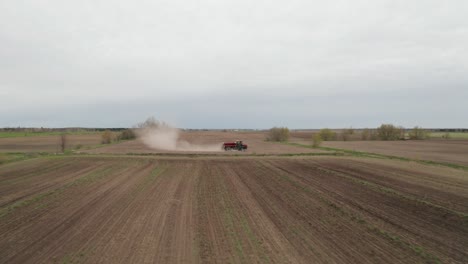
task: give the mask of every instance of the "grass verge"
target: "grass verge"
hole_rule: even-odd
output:
[[[39,153],[26,153],[16,152],[12,152],[10,153],[0,153],[0,165],[2,165],[14,162],[37,158],[45,156],[50,155],[49,153],[37,152]]]

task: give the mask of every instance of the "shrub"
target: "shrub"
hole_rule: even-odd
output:
[[[354,134],[354,129],[350,128],[346,129],[343,129],[341,133],[341,138],[342,136],[343,141],[345,141],[349,140],[349,137]]]
[[[312,139],[312,146],[316,148],[320,146],[323,140],[322,139],[320,133],[314,133]]]
[[[442,138],[446,139],[450,139],[451,137],[450,133],[448,132],[446,132],[443,136],[442,134]]]
[[[112,141],[113,135],[111,131],[109,130],[107,130],[103,132],[101,139],[101,143],[104,144],[110,144]]]
[[[365,130],[364,128],[362,132],[361,133],[361,140],[369,140],[371,135],[371,131],[367,128]]]
[[[323,139],[325,141],[335,140],[336,138],[336,133],[331,130],[327,128],[323,128],[325,129],[321,129],[319,133],[322,140]]]
[[[418,140],[427,139],[429,136],[429,132],[417,126],[416,125],[409,133],[409,138],[412,139]]]
[[[402,133],[404,133],[404,130],[403,132],[402,128],[397,127],[392,124],[383,124],[378,128],[377,129],[377,134],[379,139],[384,140],[396,140],[400,139]]]
[[[269,132],[267,139],[269,141],[279,141],[277,142],[283,141],[287,141],[289,138],[289,129],[286,127],[274,127],[270,129]]]
[[[370,140],[377,140],[378,138],[378,134],[376,130],[375,129],[371,129],[370,132]]]
[[[118,140],[128,140],[135,139],[136,137],[136,136],[133,130],[131,129],[125,129],[127,130],[123,130],[117,137],[118,137]]]

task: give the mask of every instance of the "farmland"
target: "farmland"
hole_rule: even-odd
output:
[[[265,141],[266,136],[265,132],[230,132],[208,131],[195,131],[193,132],[185,132],[181,133],[180,139],[195,144],[206,145],[215,144],[219,144],[219,151],[215,152],[211,151],[211,154],[236,155],[263,154],[283,154],[287,153],[291,154],[306,153],[323,153],[327,151],[316,149],[310,149],[282,144],[277,144]],[[109,154],[150,153],[170,153],[172,154],[197,153],[192,151],[172,151],[153,149],[145,145],[142,141],[137,139],[135,140],[85,151],[86,153]],[[246,152],[220,152],[222,142],[227,141],[232,141],[237,139],[243,139],[249,146]]]
[[[468,165],[468,140],[455,140],[451,141],[439,140],[428,140],[426,141],[350,141],[346,142],[342,141],[333,141],[325,142],[323,145],[327,147],[360,151],[383,154],[386,155],[399,156],[412,159],[427,160]]]
[[[417,160],[426,160],[438,162],[458,164],[468,166],[468,140],[457,138],[452,140],[446,140],[434,139],[430,140],[384,141],[370,140],[364,141],[360,140],[342,141],[338,140],[332,141],[324,141],[322,145],[326,149],[337,150],[335,151],[344,150],[355,151],[380,154],[384,155],[400,157]],[[305,133],[294,133],[290,141],[306,147],[311,145],[312,134],[303,132]]]
[[[60,148],[60,135],[50,135],[46,135],[34,136],[12,136],[0,138],[0,152],[59,152]],[[85,147],[90,147],[98,145],[101,143],[101,135],[96,133],[88,133],[90,134],[72,135],[67,135],[67,149],[75,149]],[[23,133],[16,133],[21,135]]]
[[[468,263],[468,172],[464,167],[458,168],[394,159],[366,157],[265,141],[262,132],[205,132],[186,132],[181,136],[185,140],[202,144],[240,138],[249,144],[249,151],[244,153],[211,152],[207,153],[170,152],[150,149],[137,140],[86,150],[79,150],[67,155],[43,154],[0,165],[0,263],[238,263]],[[41,148],[54,152],[55,141],[49,139]],[[462,164],[456,155],[445,155],[447,162]],[[452,150],[441,148],[437,151],[444,153]],[[0,139],[0,146],[5,146],[5,139]]]

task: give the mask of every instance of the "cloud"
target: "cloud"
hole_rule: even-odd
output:
[[[244,127],[256,124],[251,114],[240,115],[241,109],[247,109],[253,113],[281,106],[283,116],[295,117],[299,101],[305,98],[321,98],[319,104],[330,105],[358,94],[360,106],[371,106],[386,99],[374,94],[397,95],[402,98],[400,109],[410,108],[421,102],[421,97],[451,90],[444,97],[445,108],[435,110],[429,106],[423,112],[449,115],[459,109],[457,103],[461,95],[466,94],[468,65],[468,23],[465,18],[468,8],[466,1],[344,1],[313,2],[309,1],[147,1],[134,2],[105,0],[72,2],[55,1],[40,2],[30,1],[2,1],[0,7],[0,126],[16,123],[24,125],[42,123],[44,119],[35,119],[37,109],[53,109],[56,113],[54,123],[59,126],[68,124],[70,115],[85,106],[105,106],[109,109],[120,109],[127,104],[139,109],[137,120],[153,115],[174,115],[176,119],[187,120],[205,119],[192,113],[200,107],[222,111],[225,116]],[[341,109],[340,105],[335,105],[336,110],[323,112],[324,120],[348,112],[350,123],[361,123],[363,113]],[[456,126],[466,121],[452,118],[448,125],[445,120],[432,120],[428,125],[435,126],[443,125]],[[97,113],[76,119],[77,123],[98,124],[103,120],[95,120]],[[277,114],[272,111],[265,111],[264,126],[273,125]],[[302,104],[301,111],[316,111],[315,105]],[[235,106],[224,104],[223,109],[218,106],[220,101],[236,102]],[[393,117],[396,110],[389,109],[381,113]],[[206,120],[204,125],[215,127],[218,123]],[[110,126],[126,123],[115,119]],[[188,117],[180,117],[179,111],[185,113]],[[406,116],[401,114],[401,122],[405,122]],[[203,106],[196,104],[201,100],[205,102]],[[309,126],[305,119],[303,124],[298,126]],[[139,107],[137,102],[149,106]]]

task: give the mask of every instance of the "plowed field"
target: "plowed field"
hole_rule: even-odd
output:
[[[0,138],[0,152],[60,152],[60,135],[54,136],[36,136],[20,137],[4,138]],[[97,145],[101,143],[101,135],[97,133],[96,134],[74,135],[67,135],[66,149],[75,149],[78,147],[87,147]]]
[[[423,140],[419,141],[415,140],[410,140],[408,141],[336,141],[330,141],[324,142],[323,146],[328,147],[369,152],[387,155],[399,156],[414,159],[429,160],[433,161],[451,163],[463,165],[468,165],[468,140]]]
[[[468,263],[468,175],[466,171],[407,162],[345,157],[244,158],[240,157],[185,158],[143,157],[66,156],[62,157],[48,157],[0,165],[0,263],[7,263],[232,263]]]

